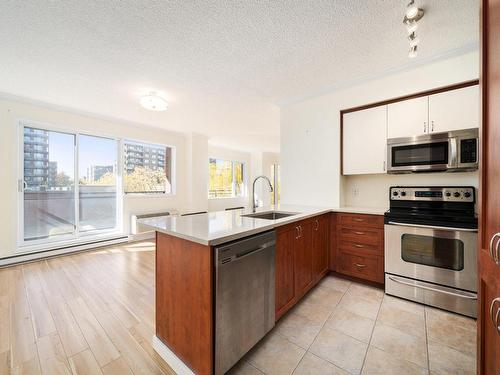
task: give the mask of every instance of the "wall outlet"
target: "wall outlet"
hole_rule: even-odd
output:
[[[355,187],[353,188],[352,189],[352,196],[355,197],[359,196],[359,188]]]

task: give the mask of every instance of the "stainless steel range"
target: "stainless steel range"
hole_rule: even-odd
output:
[[[477,218],[475,214],[475,187],[402,187],[390,187],[390,209],[385,215],[385,289],[386,293],[473,317],[477,317]]]

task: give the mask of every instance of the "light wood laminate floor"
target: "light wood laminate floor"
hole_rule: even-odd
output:
[[[154,242],[141,242],[70,255],[7,268],[0,269],[0,374],[120,374],[175,374],[154,351],[150,341],[154,333],[155,301],[154,272]]]

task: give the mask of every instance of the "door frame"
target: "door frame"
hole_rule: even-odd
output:
[[[114,136],[97,132],[73,131],[67,126],[58,125],[22,118],[15,119],[15,130],[17,149],[17,176],[16,180],[17,190],[17,244],[16,253],[23,253],[27,251],[36,251],[54,247],[54,245],[69,246],[83,243],[94,240],[111,237],[115,237],[123,234],[123,197],[122,168],[123,164],[122,155],[123,140]],[[24,127],[29,127],[49,131],[67,134],[74,136],[74,201],[75,206],[74,229],[72,233],[59,236],[56,238],[48,238],[26,241],[24,238],[24,190],[23,186],[24,178]],[[88,234],[80,234],[79,229],[79,173],[78,169],[79,155],[79,136],[82,135],[110,139],[116,141],[117,147],[116,164],[117,162],[116,181],[116,198],[115,227],[111,229],[96,230]]]

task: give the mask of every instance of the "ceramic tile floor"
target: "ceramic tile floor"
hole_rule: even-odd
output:
[[[284,316],[270,333],[228,373],[232,375],[315,375],[361,374],[401,375],[406,374],[475,374],[476,336],[476,320],[386,295],[381,290],[328,275],[322,282],[305,296],[302,301]]]

